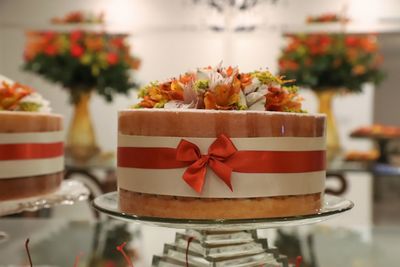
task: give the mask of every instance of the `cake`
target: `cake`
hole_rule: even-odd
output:
[[[297,88],[281,77],[276,77],[266,70],[241,74],[237,68],[223,68],[218,66],[198,69],[162,83],[154,82],[143,88],[139,94],[141,101],[132,108],[119,112],[118,132],[118,176],[119,207],[122,212],[139,216],[184,219],[239,219],[276,217],[302,215],[316,213],[322,206],[325,179],[325,116],[320,114],[313,115],[305,113],[301,108],[301,98],[297,93]]]
[[[62,116],[50,114],[50,110],[48,101],[44,100],[42,96],[29,87],[12,81],[0,75],[0,196],[0,201],[32,197],[41,195],[51,193],[58,189],[61,183],[63,176],[63,145]]]

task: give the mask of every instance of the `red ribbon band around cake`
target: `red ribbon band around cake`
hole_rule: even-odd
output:
[[[0,144],[0,160],[19,160],[40,159],[51,158],[63,156],[64,153],[63,142],[57,142],[55,143],[32,143],[10,144]]]
[[[269,151],[237,150],[230,138],[224,135],[220,135],[210,146],[207,155],[202,155],[198,146],[186,140],[182,139],[177,148],[165,148],[161,147],[157,148],[141,147],[118,147],[118,167],[153,169],[171,169],[187,167],[183,175],[185,182],[200,194],[205,181],[207,166],[211,168],[224,183],[232,190],[231,177],[232,172],[249,173],[294,173],[311,172],[325,170],[325,150],[309,151]]]

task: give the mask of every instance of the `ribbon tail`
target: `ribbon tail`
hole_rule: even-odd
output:
[[[210,167],[217,175],[230,189],[233,193],[233,189],[231,181],[232,169],[232,168],[220,161],[214,159],[210,159],[209,164]]]
[[[203,166],[199,166],[195,163],[193,164],[187,168],[183,175],[183,179],[189,186],[193,188],[196,192],[201,193],[205,182],[206,171],[206,167],[203,163]]]

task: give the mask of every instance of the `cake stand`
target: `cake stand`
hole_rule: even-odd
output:
[[[5,201],[0,201],[0,217],[20,213],[26,211],[36,211],[45,208],[49,208],[53,207],[57,205],[71,205],[79,201],[87,200],[89,196],[90,192],[81,182],[72,180],[64,180],[61,184],[60,188],[56,191],[52,193],[40,196],[15,200]],[[0,231],[0,242],[6,241],[8,236],[7,233]]]
[[[287,257],[279,254],[278,249],[269,247],[267,239],[259,238],[257,234],[257,229],[275,228],[286,226],[297,226],[321,222],[351,209],[354,205],[351,201],[331,195],[325,195],[323,207],[314,214],[273,218],[202,220],[179,219],[148,217],[138,216],[121,212],[118,207],[118,192],[111,192],[98,197],[93,202],[94,208],[112,217],[123,220],[156,226],[171,228],[186,229],[183,233],[176,233],[175,242],[164,246],[163,256],[153,256],[152,267],[176,267],[180,266],[205,267],[223,267],[227,266],[246,267],[258,266],[273,267],[281,266],[285,267],[290,266]]]

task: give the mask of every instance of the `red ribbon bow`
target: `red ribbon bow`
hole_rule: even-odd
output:
[[[183,175],[183,178],[187,184],[200,194],[204,185],[207,168],[208,165],[220,179],[233,191],[231,181],[232,168],[223,162],[236,153],[237,149],[228,137],[224,135],[220,135],[209,147],[207,155],[202,155],[197,145],[183,139],[180,142],[177,148],[176,160],[180,161],[192,163],[186,170]]]

